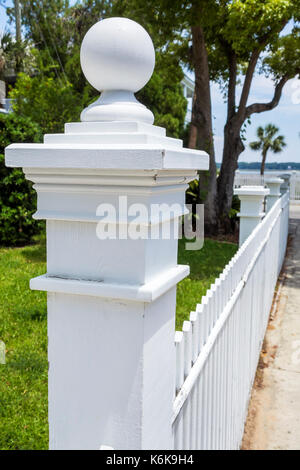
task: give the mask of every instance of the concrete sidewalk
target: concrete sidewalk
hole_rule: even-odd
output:
[[[252,450],[300,450],[300,206],[292,205],[290,209],[290,238],[284,267],[281,277],[280,293],[277,295],[268,328],[260,360],[254,387],[253,388],[242,448]]]

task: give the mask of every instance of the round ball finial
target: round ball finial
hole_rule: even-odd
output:
[[[137,23],[128,18],[110,18],[100,21],[91,27],[86,34],[81,45],[80,58],[82,70],[85,76],[91,85],[99,91],[124,90],[134,92],[138,91],[148,82],[152,75],[155,63],[155,53],[152,41],[149,35],[143,27]]]

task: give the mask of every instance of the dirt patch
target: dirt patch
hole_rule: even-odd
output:
[[[239,235],[237,231],[234,233],[219,233],[216,235],[209,235],[208,238],[221,242],[224,242],[238,244],[239,242]]]

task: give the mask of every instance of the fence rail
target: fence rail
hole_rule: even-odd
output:
[[[190,321],[184,322],[182,331],[175,334],[176,361],[176,396],[173,408],[174,449],[238,449],[241,443],[249,398],[272,303],[275,286],[283,263],[288,233],[289,196],[287,192],[274,206],[241,247],[203,298],[201,303],[190,315]]]

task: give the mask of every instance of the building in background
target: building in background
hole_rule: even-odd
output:
[[[6,98],[6,83],[2,80],[0,80],[0,113],[5,114],[7,114],[10,110],[11,112],[11,99]]]
[[[4,81],[2,80],[0,80],[0,113],[7,113],[5,105],[6,91],[6,85]]]
[[[185,74],[183,79],[181,83],[182,83],[184,96],[187,100],[187,110],[185,119],[185,123],[187,124],[191,122],[192,114],[192,106],[194,90],[195,85],[193,80],[188,76]]]

